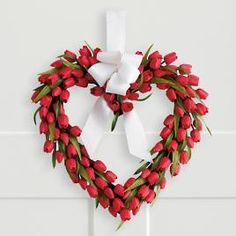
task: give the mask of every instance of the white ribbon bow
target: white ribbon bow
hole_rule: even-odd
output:
[[[106,92],[123,95],[125,95],[131,83],[135,82],[137,78],[140,73],[138,68],[142,60],[142,56],[134,54],[122,53],[118,51],[113,52],[102,52],[98,53],[97,58],[100,62],[92,66],[88,71],[90,73],[100,86],[102,86],[108,81],[106,88]]]
[[[138,68],[142,60],[142,56],[134,54],[129,54],[124,52],[125,38],[125,15],[123,11],[116,12],[108,11],[107,14],[107,52],[102,52],[98,53],[97,58],[100,62],[90,67],[88,71],[100,86],[103,86],[107,81],[106,92],[122,95],[125,95],[131,83],[135,82],[140,73]],[[107,129],[107,124],[110,119],[111,114],[113,114],[112,110],[111,110],[102,96],[97,101],[90,114],[82,131],[81,138],[90,156],[94,155],[101,139]],[[148,149],[143,127],[135,109],[131,111],[123,114],[125,132],[126,134],[130,154],[149,161],[152,159]]]

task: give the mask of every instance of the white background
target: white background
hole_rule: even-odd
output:
[[[236,183],[236,163],[235,148],[236,138],[235,105],[236,95],[235,91],[236,80],[233,76],[235,65],[235,5],[233,0],[192,0],[164,1],[150,0],[142,1],[112,0],[90,1],[69,0],[65,1],[53,0],[6,0],[0,0],[0,63],[1,67],[0,110],[0,145],[1,149],[0,180],[0,235],[9,236],[18,235],[33,236],[70,235],[93,236],[130,235],[131,233],[137,236],[172,235],[197,235],[232,236],[236,235]],[[33,124],[32,115],[36,107],[29,100],[33,88],[37,86],[36,74],[46,69],[49,63],[66,49],[77,50],[86,39],[93,46],[105,46],[105,9],[125,9],[127,13],[127,47],[129,51],[144,50],[153,43],[163,54],[174,50],[178,53],[180,63],[185,62],[193,64],[194,72],[201,77],[201,86],[209,91],[210,95],[207,103],[211,110],[206,120],[213,132],[212,138],[205,132],[200,143],[193,152],[193,157],[189,165],[182,168],[180,175],[173,179],[169,179],[166,190],[161,193],[159,199],[154,206],[149,208],[143,207],[141,213],[116,233],[114,231],[119,221],[110,217],[107,212],[100,209],[94,210],[94,204],[78,186],[72,185],[62,165],[53,170],[50,157],[42,152],[43,138],[38,135],[37,128]],[[108,162],[108,167],[120,173],[120,181],[125,180],[138,166],[138,160],[128,154],[123,132],[121,119],[115,133],[106,133],[96,157]],[[149,101],[136,106],[145,128],[151,145],[158,137],[162,120],[172,109],[160,91],[156,91]],[[90,96],[88,90],[75,89],[72,94],[71,101],[67,106],[67,110],[71,115],[73,122],[83,126],[89,111],[96,99]]]

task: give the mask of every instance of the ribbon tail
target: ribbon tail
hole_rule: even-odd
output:
[[[94,155],[99,144],[99,143],[103,136],[105,131],[107,130],[107,124],[109,119],[112,112],[110,108],[107,105],[104,99],[101,96],[96,102],[87,120],[83,129],[80,137],[90,157]]]
[[[140,158],[150,162],[152,158],[148,150],[147,142],[144,129],[140,120],[135,110],[133,109],[132,111],[123,114],[124,124],[124,126],[126,134],[128,144],[129,152],[133,155]]]

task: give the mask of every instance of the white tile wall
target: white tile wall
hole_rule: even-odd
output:
[[[0,63],[1,67],[0,112],[0,146],[1,150],[0,179],[0,235],[11,236],[18,234],[28,236],[67,235],[100,236],[123,235],[150,236],[159,235],[217,235],[235,236],[236,187],[235,183],[236,177],[235,167],[236,163],[234,148],[236,141],[235,105],[236,97],[235,89],[236,81],[233,76],[235,59],[235,2],[231,0],[199,0],[157,1],[153,0],[119,1],[40,0],[10,0],[6,1],[0,0]],[[35,74],[45,69],[50,62],[65,49],[76,50],[86,40],[93,45],[105,46],[105,30],[104,17],[105,9],[126,9],[128,14],[127,23],[128,28],[127,45],[128,50],[146,49],[152,42],[163,53],[176,50],[180,58],[179,62],[188,62],[194,64],[194,70],[201,78],[201,85],[211,93],[208,102],[211,111],[206,121],[213,131],[213,138],[204,133],[202,141],[193,151],[193,157],[189,165],[182,169],[180,176],[169,180],[166,190],[160,194],[160,198],[153,207],[144,207],[139,215],[115,233],[118,222],[101,209],[94,210],[94,204],[78,186],[72,185],[63,167],[59,166],[53,171],[50,158],[42,152],[43,139],[38,135],[37,130],[32,121],[32,114],[36,107],[29,100],[32,88],[36,86]],[[119,171],[121,182],[137,168],[137,160],[128,155],[121,120],[114,135],[106,133],[97,156],[108,163],[109,168]],[[164,98],[162,92],[156,91],[146,104],[137,104],[137,108],[151,145],[160,129],[163,118],[172,109]],[[81,90],[74,90],[67,108],[73,122],[83,125],[95,99],[87,95],[89,91]]]

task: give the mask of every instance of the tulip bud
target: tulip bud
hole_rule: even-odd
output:
[[[88,66],[89,68],[90,64],[89,60],[87,56],[81,56],[78,58],[78,62],[81,63],[79,64],[87,68]]]
[[[47,82],[51,85],[55,85],[56,83],[59,79],[59,75],[56,73],[52,73],[54,74],[49,75],[47,79]]]
[[[48,95],[45,95],[40,101],[40,105],[47,108],[50,106],[52,99],[52,97]]]
[[[170,129],[172,129],[174,125],[174,116],[172,115],[168,115],[165,119],[163,123],[163,124],[169,128]]]
[[[90,162],[88,158],[84,156],[80,158],[82,159],[80,161],[81,165],[83,165],[85,167],[89,167],[90,166]]]
[[[150,185],[154,185],[158,180],[159,178],[159,174],[155,172],[153,172],[147,177],[147,181],[148,181]]]
[[[93,168],[92,167],[88,167],[87,166],[86,171],[91,180],[95,180],[95,173]]]
[[[55,157],[58,163],[61,163],[64,158],[64,156],[62,152],[60,151],[56,151],[55,153]]]
[[[67,128],[69,123],[68,116],[64,114],[61,114],[58,118],[58,123],[60,128]]]
[[[97,187],[103,190],[108,186],[107,182],[102,178],[101,177],[97,177],[96,179],[95,177],[95,183]]]
[[[40,129],[40,134],[44,133],[44,134],[48,133],[49,129],[47,122],[41,122],[40,124],[39,131]]]
[[[39,113],[39,115],[41,119],[45,119],[47,115],[48,111],[49,110],[45,107],[41,107]]]
[[[47,121],[50,125],[51,124],[55,122],[55,116],[53,112],[48,112],[47,117]]]
[[[81,129],[77,126],[73,126],[70,130],[70,134],[73,136],[80,136],[81,133]]]
[[[56,128],[54,130],[54,140],[58,140],[60,137],[60,129]]]
[[[100,197],[99,200],[100,205],[105,209],[106,208],[109,206],[109,199],[105,197]]]
[[[164,146],[162,142],[157,142],[159,143],[156,143],[154,147],[153,147],[151,151],[152,153],[156,153],[162,151]]]
[[[121,184],[117,184],[114,188],[114,193],[118,195],[119,196],[123,197],[124,195],[125,190],[123,186]]]
[[[117,217],[117,212],[112,208],[114,207],[109,207],[109,209],[108,209],[111,215],[115,217]]]
[[[57,87],[53,89],[52,92],[52,96],[55,97],[60,96],[60,95],[62,91],[63,90],[59,87]]]
[[[201,116],[206,115],[204,114],[208,113],[208,108],[204,105],[200,103],[196,104],[196,112]]]
[[[171,140],[170,144],[168,146],[168,151],[171,152],[175,152],[173,151],[177,150],[178,146],[178,142],[174,139],[172,140]]]
[[[129,209],[132,210],[133,210],[140,207],[140,202],[138,198],[136,197],[135,197],[131,199],[129,203]]]
[[[65,56],[67,60],[72,61],[74,61],[76,58],[76,54],[68,50],[67,49],[64,53]]]
[[[132,185],[136,180],[136,179],[132,177],[128,179],[124,185],[124,186],[126,189]]]
[[[144,179],[145,179],[150,175],[151,171],[148,169],[144,169],[141,174],[140,177]]]
[[[110,199],[114,199],[114,194],[111,188],[109,187],[107,187],[104,191],[105,196],[106,196]]]
[[[120,108],[120,103],[118,101],[114,100],[114,101],[108,103],[109,108],[113,111],[118,111]]]
[[[180,169],[180,165],[178,163],[174,170],[173,165],[171,165],[170,170],[171,175],[173,176],[177,176],[179,173]]]
[[[148,70],[147,70],[142,73],[143,77],[143,81],[145,82],[149,82],[153,77],[153,73],[150,69]]]
[[[175,90],[171,88],[169,88],[166,92],[166,94],[168,98],[171,102],[174,102],[177,98]]]
[[[67,147],[67,154],[69,158],[71,158],[77,155],[77,151],[73,144],[69,144]]]
[[[143,93],[149,92],[152,88],[150,84],[151,83],[147,83],[145,81],[139,89],[140,92]]]
[[[146,198],[144,200],[148,203],[152,203],[156,196],[156,194],[151,188],[150,191]]]
[[[166,184],[166,178],[165,177],[161,180],[160,184],[160,188],[163,189],[165,188]]]
[[[188,78],[182,75],[178,75],[180,76],[177,76],[176,81],[180,83],[180,84],[184,86],[188,85]]]
[[[174,52],[172,52],[164,56],[164,60],[166,63],[168,65],[174,62],[177,58],[176,53]]]
[[[179,66],[179,70],[181,74],[187,74],[191,73],[192,65],[188,64],[182,64]]]
[[[112,202],[112,206],[115,211],[118,212],[123,208],[125,207],[125,206],[121,199],[117,198],[115,198]]]
[[[137,193],[137,196],[141,198],[141,199],[145,199],[148,195],[150,191],[149,187],[146,185],[142,185],[139,189]]]
[[[179,128],[177,132],[177,136],[176,137],[178,141],[179,142],[183,142],[185,138],[187,133],[185,129],[181,128]]]
[[[87,191],[90,197],[92,198],[96,198],[98,195],[98,193],[97,188],[91,185],[87,186]]]
[[[128,95],[128,99],[131,100],[137,100],[139,98],[139,94],[137,93],[132,93]]]
[[[101,96],[104,92],[104,88],[102,87],[97,86],[92,88],[91,89],[90,91],[92,95],[97,96]]]
[[[125,221],[130,220],[131,216],[130,218],[130,213],[128,209],[125,208],[121,210],[120,215],[122,221]]]
[[[76,84],[77,84],[77,86],[85,88],[88,86],[88,82],[90,82],[85,78],[79,78]]]
[[[199,81],[199,77],[198,77],[195,75],[190,75],[188,76],[189,84],[189,85],[196,86],[198,86]]]
[[[65,79],[63,83],[63,84],[65,88],[66,89],[71,87],[75,85],[75,81],[74,78],[70,77],[70,78]]]
[[[158,168],[160,170],[165,170],[169,167],[171,163],[170,159],[166,156],[162,157],[162,158],[159,163]]]
[[[57,60],[55,61],[49,65],[55,68],[59,68],[63,66],[63,62],[61,60]]]
[[[82,178],[78,180],[79,185],[80,183],[81,188],[85,190],[87,187],[87,181],[84,179]]]
[[[183,117],[185,112],[184,111],[180,106],[176,105],[174,110],[175,114],[176,114],[181,117]]]
[[[79,51],[80,55],[83,56],[91,56],[91,53],[89,49],[85,44]]]
[[[60,95],[60,97],[61,101],[66,103],[68,101],[70,94],[68,90],[63,90]]]
[[[62,78],[65,79],[70,77],[72,73],[72,69],[69,67],[63,67],[60,71],[59,73]]]
[[[187,151],[183,150],[185,151],[181,151],[180,154],[180,163],[183,164],[187,164],[189,159],[189,155]]]
[[[122,102],[121,108],[124,113],[130,112],[133,108],[133,104],[130,102],[124,102],[123,104]]]
[[[208,96],[208,94],[205,90],[201,89],[197,89],[197,91],[196,91],[198,95],[200,98],[201,99],[206,99]]]
[[[76,160],[74,159],[67,159],[66,161],[66,165],[67,169],[71,172],[75,172],[76,170],[77,165],[76,164]]]
[[[54,143],[52,141],[48,140],[46,140],[44,144],[44,152],[48,153],[52,152],[52,151],[54,148]]]
[[[164,127],[161,132],[160,135],[165,141],[171,133],[173,131],[167,127]]]
[[[194,146],[194,142],[192,138],[191,137],[187,137],[187,146],[191,148],[195,147]]]
[[[158,59],[153,59],[151,60],[149,65],[151,69],[155,70],[160,68],[161,63],[161,59],[160,59],[156,58]]]
[[[60,140],[67,146],[69,142],[69,137],[67,133],[61,133],[60,136]]]
[[[41,83],[46,83],[47,79],[49,75],[47,74],[43,74],[38,77],[38,81]]]
[[[196,110],[196,105],[192,99],[188,98],[186,99],[185,99],[183,103],[184,103],[184,105],[185,109],[189,112],[192,112]]]
[[[199,131],[195,129],[196,130],[192,130],[190,133],[191,137],[194,142],[200,142],[200,132]]]
[[[162,59],[162,55],[157,51],[154,51],[154,52],[150,54],[148,58],[151,60],[154,59]]]
[[[196,95],[195,91],[191,88],[188,87],[185,89],[189,97],[194,98],[196,97]]]
[[[115,182],[115,181],[117,178],[116,174],[115,174],[111,171],[107,171],[105,174],[105,178],[110,182]]]
[[[93,165],[94,169],[95,169],[100,172],[105,172],[106,171],[106,167],[104,163],[102,161],[98,160],[96,160]]]
[[[180,121],[181,125],[181,127],[184,129],[188,129],[191,125],[191,121],[192,123],[191,117],[188,115],[184,115],[181,119]]]

